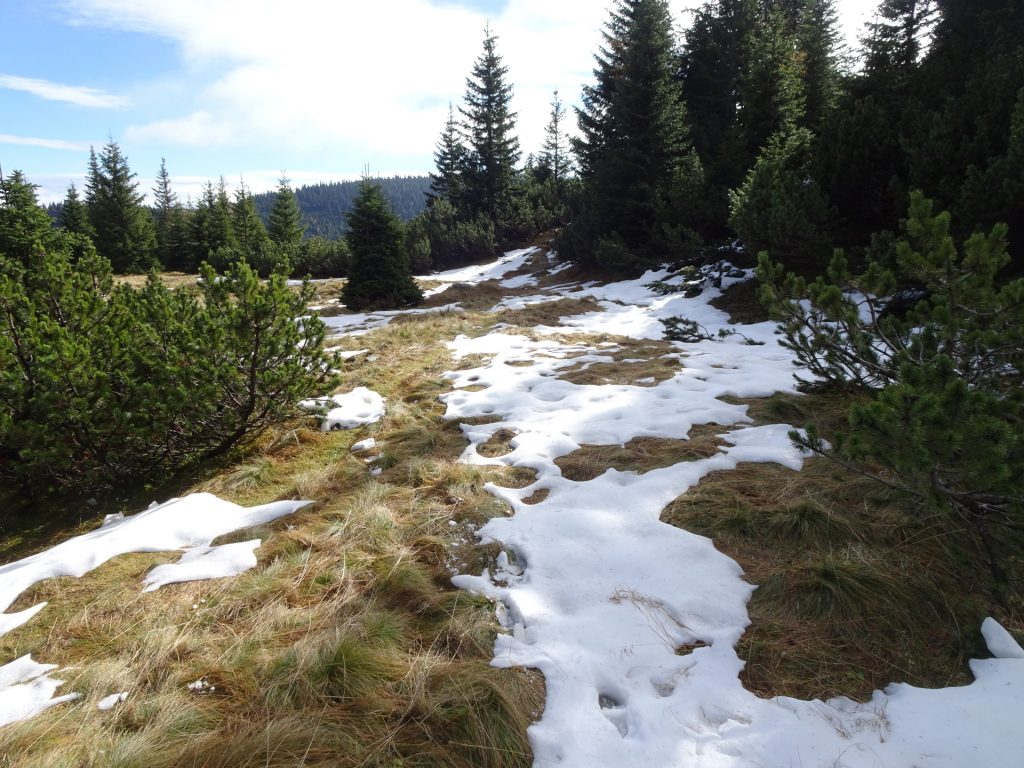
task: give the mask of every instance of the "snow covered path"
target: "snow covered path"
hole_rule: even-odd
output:
[[[467,462],[505,464],[536,470],[538,481],[525,489],[489,488],[513,507],[514,517],[493,519],[478,535],[504,546],[496,571],[456,577],[455,584],[495,599],[506,632],[496,641],[494,665],[536,667],[546,676],[547,700],[543,718],[529,729],[536,765],[593,767],[730,766],[1014,766],[1024,765],[1024,653],[994,621],[983,628],[995,659],[972,663],[977,681],[968,687],[935,691],[895,684],[866,704],[757,698],[742,687],[735,645],[748,623],[746,604],[753,589],[736,563],[716,550],[710,540],[659,522],[661,510],[710,471],[733,469],[739,461],[775,461],[798,470],[803,460],[786,437],[789,426],[745,427],[745,407],[722,402],[722,396],[751,397],[791,390],[793,366],[767,323],[742,329],[762,346],[749,346],[737,338],[681,345],[680,372],[656,386],[576,385],[558,378],[561,371],[611,360],[609,346],[532,339],[498,332],[477,339],[459,338],[451,345],[457,358],[483,354],[486,364],[449,374],[455,391],[444,397],[449,420],[499,416],[499,422],[462,427],[471,444],[462,458]],[[564,332],[661,338],[661,318],[680,314],[698,321],[713,334],[726,323],[725,315],[708,305],[714,289],[695,299],[657,295],[642,286],[666,275],[651,272],[640,280],[570,293],[597,299],[604,311],[563,319],[563,327],[537,329],[548,336]],[[726,447],[716,456],[640,474],[611,469],[587,483],[564,479],[555,461],[585,444],[614,445],[642,436],[685,439],[692,425],[721,423]],[[476,450],[500,429],[514,432],[510,453],[494,460]]]

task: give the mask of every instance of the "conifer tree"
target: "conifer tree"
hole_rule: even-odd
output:
[[[691,26],[685,31],[685,42],[681,60],[681,76],[683,93],[686,102],[694,146],[705,165],[716,165],[722,154],[723,144],[727,143],[736,124],[738,105],[737,95],[740,78],[746,65],[746,43],[755,19],[756,0],[718,0],[706,3],[696,11]]]
[[[423,297],[411,274],[408,259],[404,249],[404,235],[403,226],[386,201],[379,186],[368,178],[364,178],[352,210],[349,214],[347,242],[351,253],[348,280],[342,292],[342,300],[350,309],[377,308],[397,308],[419,303]]]
[[[92,227],[95,234],[95,245],[100,254],[109,259],[115,272],[139,271],[154,265],[156,238],[150,211],[143,205],[144,197],[138,190],[138,185],[125,157],[117,143],[110,139],[98,156],[91,148],[86,188],[86,202]]]
[[[814,155],[814,136],[807,128],[795,128],[789,131],[781,131],[772,136],[742,185],[731,194],[731,224],[746,247],[755,252],[767,249],[790,269],[807,274],[815,274],[825,266],[831,251],[828,234],[829,210],[827,198],[813,180],[810,173]]]
[[[222,175],[218,182],[211,212],[210,227],[211,241],[216,243],[216,247],[233,247],[236,243],[233,222],[233,214],[231,202],[228,195],[225,181]]]
[[[482,213],[497,225],[515,180],[515,166],[520,156],[519,142],[514,132],[516,114],[510,111],[513,88],[506,80],[508,70],[497,51],[497,39],[488,26],[485,30],[483,51],[476,61],[466,83],[465,108],[460,108],[468,142],[472,172],[469,176],[467,194],[470,213]]]
[[[19,169],[4,178],[0,177],[0,255],[25,264],[35,251],[52,247],[57,239],[49,215],[37,204],[36,185],[30,183]]]
[[[76,186],[72,183],[69,187],[61,209],[60,226],[68,232],[83,236],[92,237],[92,232],[89,221],[87,207],[80,197]]]
[[[428,205],[438,199],[443,197],[457,207],[462,204],[465,193],[465,185],[469,168],[469,154],[463,143],[455,116],[454,108],[450,103],[447,121],[436,146],[434,154],[436,173],[430,175],[430,191],[428,195]]]
[[[795,32],[789,31],[790,21],[782,9],[771,9],[763,21],[754,27],[750,36],[746,70],[739,84],[739,93],[742,106],[740,121],[749,157],[756,157],[772,135],[778,132],[789,132],[804,120],[806,101],[803,85],[804,79],[804,58]]]
[[[571,171],[571,160],[565,128],[566,111],[557,89],[553,93],[549,123],[545,129],[545,140],[537,164],[541,180],[550,179],[556,195],[560,198],[564,192],[565,179]]]
[[[235,197],[232,209],[232,221],[235,238],[239,249],[244,253],[254,252],[261,248],[268,240],[266,229],[259,217],[256,210],[254,197],[245,185],[244,181],[240,181],[239,185],[235,192]]]
[[[835,107],[840,92],[839,69],[839,46],[840,36],[834,0],[805,0],[797,32],[798,43],[803,56],[803,89],[805,97],[805,112],[802,123],[817,132]]]
[[[868,75],[902,81],[919,60],[923,43],[935,21],[936,8],[933,0],[882,0],[878,8],[876,20],[867,24],[868,34],[862,41],[866,51],[865,71]]]
[[[203,187],[203,193],[190,218],[190,235],[191,266],[196,267],[204,261],[208,261],[212,254],[222,249],[229,249],[233,246],[234,238],[231,222],[230,205],[222,181],[217,189],[209,180]]]
[[[169,212],[179,201],[171,186],[171,180],[167,168],[165,158],[161,158],[161,162],[156,179],[156,184],[153,188],[153,216],[158,235],[158,245],[162,245],[160,234]]]
[[[294,192],[289,185],[289,179],[283,176],[278,181],[278,188],[273,207],[270,213],[267,229],[268,236],[285,254],[292,255],[297,251],[304,235],[304,226],[302,222],[302,216]]]
[[[165,159],[161,157],[161,163],[156,179],[156,184],[153,188],[153,213],[156,235],[158,261],[167,269],[176,269],[185,266],[187,259],[185,254],[188,244],[184,211],[172,186]]]
[[[582,109],[576,110],[581,134],[574,144],[590,210],[576,221],[569,237],[571,255],[584,260],[593,259],[611,268],[635,269],[647,262],[670,256],[658,235],[686,224],[690,206],[678,202],[679,195],[692,187],[700,176],[699,163],[689,141],[684,107],[676,79],[676,62],[672,24],[666,0],[617,0],[603,31],[604,43],[596,57],[595,85],[584,87]]]

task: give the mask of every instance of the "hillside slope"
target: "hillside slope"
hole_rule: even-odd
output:
[[[147,573],[177,556],[142,552],[115,557],[83,576],[20,582],[25,563],[0,568],[0,593],[14,595],[9,612],[37,611],[0,637],[0,662],[30,654],[47,668],[24,662],[0,669],[0,712],[12,723],[0,730],[0,765],[405,766],[647,766],[678,765],[1014,766],[1024,750],[1024,651],[998,623],[977,613],[992,610],[966,564],[951,561],[940,530],[906,531],[897,502],[793,449],[786,432],[837,409],[825,398],[795,393],[791,355],[778,345],[771,322],[732,326],[722,301],[748,276],[728,267],[697,277],[663,270],[614,284],[586,281],[541,249],[525,249],[492,263],[422,278],[431,299],[417,310],[327,316],[334,344],[346,357],[344,392],[365,386],[387,398],[383,421],[355,418],[353,430],[321,432],[302,424],[274,435],[256,452],[180,491],[213,493],[242,506],[305,498],[313,505],[206,542],[215,545],[260,541],[255,566],[142,593]],[[663,321],[680,316],[696,321],[709,338],[688,344],[663,341]],[[965,667],[961,659],[984,640],[992,658]],[[761,569],[765,580],[756,592],[735,558]],[[1019,618],[999,613],[1019,633]]]

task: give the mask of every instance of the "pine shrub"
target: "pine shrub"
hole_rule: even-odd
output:
[[[806,437],[793,433],[796,443],[872,476],[911,496],[921,511],[943,510],[973,534],[998,579],[1004,577],[1005,546],[1024,530],[1024,279],[1000,282],[999,273],[1009,262],[1004,224],[971,236],[958,251],[951,236],[949,213],[933,214],[931,201],[914,192],[903,239],[877,238],[874,256],[863,274],[851,275],[843,253],[837,250],[826,275],[810,282],[773,263],[762,252],[758,271],[764,300],[782,320],[783,342],[821,384],[852,387],[872,393],[866,403],[850,407],[848,430],[836,436],[831,448],[811,429]]]
[[[113,285],[110,263],[91,250],[74,260],[64,251],[39,247],[26,265],[0,256],[0,482],[30,499],[57,493],[99,493],[157,482],[254,439],[269,426],[298,416],[297,402],[334,386],[333,361],[321,350],[325,326],[315,318],[302,318],[310,291],[292,292],[280,271],[262,283],[248,265],[238,261],[222,276],[205,265],[199,291],[170,290],[153,274],[141,289]]]

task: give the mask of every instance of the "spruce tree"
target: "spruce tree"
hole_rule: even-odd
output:
[[[789,132],[804,120],[806,104],[804,89],[804,58],[795,32],[790,31],[790,21],[782,9],[771,9],[763,22],[754,26],[750,36],[746,70],[739,84],[739,94],[742,106],[740,117],[746,148],[750,157],[756,157],[772,135],[778,132]]]
[[[423,297],[411,274],[408,259],[404,249],[404,233],[402,223],[392,211],[382,193],[380,186],[369,179],[364,178],[352,210],[348,215],[348,230],[347,241],[351,253],[347,283],[342,292],[342,300],[350,309],[379,308],[397,308],[419,303]]]
[[[457,207],[462,205],[465,194],[465,186],[469,169],[469,153],[463,143],[455,116],[454,108],[450,103],[447,121],[436,146],[434,154],[436,173],[430,175],[430,191],[428,195],[428,204],[433,204],[437,199],[444,198]]]
[[[92,230],[89,221],[87,207],[80,197],[76,186],[72,183],[69,187],[61,209],[60,226],[68,232],[83,236],[92,237]]]
[[[217,244],[215,247],[234,247],[236,241],[233,223],[233,216],[232,205],[228,195],[225,181],[222,175],[218,182],[212,208],[210,224],[211,240]]]
[[[934,0],[882,0],[878,8],[876,20],[867,24],[868,35],[861,41],[865,48],[865,71],[867,75],[902,82],[918,62],[923,44],[935,21],[936,8]]]
[[[488,26],[485,30],[483,51],[475,63],[466,84],[465,108],[460,108],[468,141],[472,171],[468,178],[467,200],[471,214],[482,213],[497,225],[510,194],[515,178],[515,166],[520,156],[519,142],[514,132],[516,114],[509,110],[513,93],[512,86],[506,80],[508,71],[497,51],[497,39]]]
[[[692,24],[686,31],[681,61],[681,83],[687,107],[693,143],[703,162],[708,166],[716,165],[736,123],[738,107],[737,93],[740,79],[746,63],[745,44],[755,20],[755,0],[718,0],[706,3],[695,12]]]
[[[240,181],[239,185],[235,192],[235,197],[232,209],[232,222],[235,237],[239,250],[244,253],[254,252],[263,247],[268,240],[266,229],[259,217],[256,210],[254,197],[245,185],[244,181]]]
[[[557,88],[553,93],[549,123],[545,129],[545,140],[537,164],[541,180],[550,180],[557,197],[561,198],[564,193],[565,181],[572,166],[565,126],[566,112],[564,104],[559,96]]]
[[[829,237],[829,208],[827,198],[810,176],[814,155],[814,136],[807,128],[796,128],[789,131],[781,131],[772,136],[742,185],[731,194],[731,224],[747,249],[755,252],[766,250],[792,270],[807,274],[817,274],[826,264],[831,252]]]
[[[738,92],[740,80],[746,70],[749,37],[756,18],[756,0],[718,0],[706,4],[696,11],[692,25],[686,32],[681,62],[681,84],[694,146],[701,160],[705,175],[702,228],[710,235],[725,237],[728,214],[728,191],[740,185],[752,159],[746,148],[738,122],[739,109]]]
[[[57,240],[50,218],[44,209],[37,204],[36,185],[30,183],[19,169],[4,178],[0,177],[0,255],[25,264],[36,251],[52,247]]]
[[[230,206],[222,181],[218,189],[209,181],[203,186],[203,193],[190,217],[190,240],[191,262],[193,267],[211,259],[211,254],[224,249],[230,249],[234,243]]]
[[[840,34],[834,0],[806,0],[801,16],[797,32],[798,43],[803,55],[803,89],[805,97],[805,112],[802,123],[817,132],[834,109],[840,93],[839,58]]]
[[[182,250],[187,247],[183,210],[176,194],[172,189],[170,176],[167,170],[165,158],[161,158],[161,163],[156,179],[156,184],[153,188],[153,213],[156,235],[158,261],[167,269],[175,269],[184,266],[185,257]]]
[[[294,192],[289,185],[289,179],[283,176],[278,181],[278,189],[268,221],[267,232],[271,240],[286,254],[290,256],[296,253],[302,241],[305,227],[302,222],[302,216]]]
[[[584,87],[582,109],[577,110],[581,137],[574,142],[587,200],[587,211],[578,216],[568,240],[573,257],[596,261],[612,268],[631,269],[672,256],[661,236],[664,232],[677,232],[688,223],[691,205],[680,198],[700,179],[699,163],[689,141],[684,107],[676,78],[676,62],[672,24],[666,0],[617,0],[603,31],[604,44],[596,56],[595,85]]]
[[[86,202],[92,227],[95,233],[95,245],[100,254],[109,259],[115,272],[119,273],[144,270],[155,263],[156,237],[151,214],[143,204],[144,196],[138,190],[138,184],[118,144],[110,139],[98,156],[91,148],[86,188]]]

